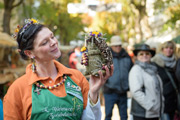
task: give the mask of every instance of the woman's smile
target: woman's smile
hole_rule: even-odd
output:
[[[57,52],[58,50],[57,46],[56,48],[51,51],[52,52]]]

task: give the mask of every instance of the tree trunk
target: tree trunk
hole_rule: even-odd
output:
[[[24,0],[19,0],[19,2],[17,2],[17,3],[13,5],[13,3],[16,1],[14,0],[4,0],[4,8],[3,23],[3,32],[5,32],[9,34],[11,34],[10,31],[10,22],[12,9],[20,5],[23,1]]]
[[[6,9],[4,12],[3,21],[3,32],[5,32],[9,34],[10,34],[10,24],[11,14],[11,10],[10,9]]]

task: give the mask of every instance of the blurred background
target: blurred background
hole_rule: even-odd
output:
[[[128,52],[131,52],[133,48],[137,45],[142,43],[146,43],[150,45],[152,49],[157,49],[158,45],[164,41],[173,40],[176,42],[177,48],[177,55],[180,56],[179,50],[180,46],[180,0],[0,0],[0,97],[3,98],[8,88],[15,79],[24,74],[26,62],[21,59],[17,51],[17,44],[12,35],[17,27],[19,25],[23,25],[24,19],[29,18],[33,18],[46,25],[52,30],[59,41],[63,59],[58,60],[68,67],[68,53],[76,46],[83,43],[84,39],[84,33],[96,30],[104,34],[107,39],[107,43],[108,43],[112,35],[118,35],[122,38],[123,42],[123,47],[127,49]],[[103,100],[102,103],[103,106]]]

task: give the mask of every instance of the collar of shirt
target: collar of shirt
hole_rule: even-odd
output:
[[[38,81],[42,80],[46,80],[50,77],[38,77],[36,73],[34,73],[31,69],[31,64],[29,64],[26,68],[26,72],[27,78],[29,78],[30,79],[28,83],[30,85]],[[69,69],[69,68],[66,67],[60,63],[58,61],[54,60],[55,66],[57,67],[58,71],[57,77],[55,78],[62,77],[65,73],[67,75],[71,75],[71,73]]]

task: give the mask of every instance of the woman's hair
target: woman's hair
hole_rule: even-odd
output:
[[[160,53],[162,53],[163,49],[167,47],[172,47],[175,54],[176,50],[176,45],[174,41],[167,41],[165,42],[164,43],[160,45],[159,50]]]
[[[32,50],[33,48],[34,39],[35,39],[39,31],[41,31],[44,26],[45,25],[39,24],[31,24],[27,26],[29,27],[24,27],[28,25],[26,24],[24,25],[23,26],[18,33],[17,38],[18,45],[18,49],[20,49],[19,54],[20,52],[21,57],[26,60],[28,60],[28,56],[25,55],[24,51],[27,50]]]

